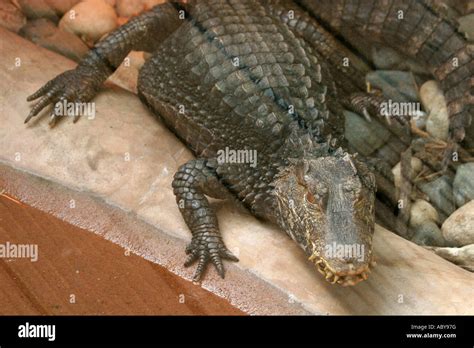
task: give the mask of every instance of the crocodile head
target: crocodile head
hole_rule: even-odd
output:
[[[339,151],[339,153],[320,157],[306,155],[299,159],[290,159],[290,164],[281,170],[274,183],[276,200],[278,205],[278,223],[305,251],[309,259],[325,277],[328,282],[345,286],[354,285],[363,280],[367,279],[370,268],[374,263],[372,259],[372,239],[374,231],[374,200],[376,188],[374,176],[363,163],[347,153]]]

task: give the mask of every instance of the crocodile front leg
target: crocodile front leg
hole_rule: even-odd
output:
[[[26,123],[48,105],[64,101],[78,103],[88,102],[97,94],[104,81],[114,72],[131,50],[143,50],[152,51],[178,27],[182,22],[175,7],[170,4],[163,4],[155,7],[150,11],[135,18],[111,33],[97,44],[86,56],[75,69],[67,71],[63,73],[47,83],[36,92],[26,99],[30,101],[41,98],[33,108],[24,123]],[[51,116],[50,124],[54,125],[60,115],[55,110]]]
[[[238,262],[238,258],[229,251],[224,244],[219,230],[217,218],[214,210],[210,207],[209,202],[205,195],[216,198],[222,199],[227,197],[230,193],[223,187],[213,167],[207,165],[209,160],[203,159],[196,159],[188,162],[180,167],[176,173],[172,184],[173,190],[181,213],[193,236],[191,242],[186,249],[188,256],[185,262],[186,268],[198,259],[198,265],[193,280],[198,281],[210,260],[213,263],[219,275],[224,278],[224,268],[222,262],[222,258]]]

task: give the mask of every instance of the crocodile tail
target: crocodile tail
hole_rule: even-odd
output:
[[[450,119],[450,138],[456,142],[461,141],[464,137],[466,127],[470,124],[474,107],[474,46],[468,44],[467,40],[458,30],[457,22],[449,13],[448,9],[440,6],[439,1],[417,0],[300,0],[301,4],[333,32],[351,42],[357,32],[359,40],[361,36],[373,42],[379,42],[392,47],[430,66],[446,97]]]

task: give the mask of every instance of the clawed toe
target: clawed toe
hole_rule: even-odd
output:
[[[236,262],[240,260],[222,244],[216,246],[216,243],[198,244],[191,242],[186,248],[186,254],[188,254],[183,266],[188,267],[198,260],[198,264],[192,280],[196,282],[200,280],[209,262],[212,262],[218,274],[223,278],[225,277],[225,271],[222,260],[225,259]]]
[[[27,101],[32,101],[41,98],[33,107],[24,122],[25,123],[29,122],[32,118],[36,116],[45,108],[49,105],[55,106],[59,103],[67,102],[72,103],[81,103],[89,100],[93,98],[97,91],[95,83],[98,82],[85,79],[84,70],[73,70],[67,71],[50,81],[34,93],[27,97]],[[65,116],[55,108],[52,113],[48,124],[52,127],[56,124],[60,116]],[[80,115],[74,115],[74,124],[78,119]]]

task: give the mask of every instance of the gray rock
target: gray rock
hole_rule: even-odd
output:
[[[388,165],[392,167],[396,165],[400,160],[400,154],[406,149],[406,145],[402,142],[401,142],[399,138],[392,134],[385,145],[378,149],[374,155],[374,156],[378,158],[382,158]]]
[[[442,176],[432,181],[423,183],[419,185],[422,192],[424,192],[429,198],[430,202],[437,210],[440,216],[440,221],[442,222],[450,215],[454,212],[456,208],[452,188],[451,179],[447,176]]]
[[[416,102],[418,99],[418,91],[412,73],[409,72],[399,71],[380,70],[367,73],[366,80],[374,87],[382,90],[387,98],[397,102]]]
[[[374,120],[372,122],[368,122],[357,114],[348,111],[344,111],[345,119],[345,137],[353,148],[358,152],[365,156],[367,156],[371,154],[387,142],[390,136],[390,131]]]
[[[450,246],[462,246],[472,244],[474,244],[474,200],[473,200],[457,210],[443,223],[442,228],[443,235],[446,240]]]
[[[468,40],[473,41],[474,41],[474,13],[471,13],[471,14],[458,18],[459,24],[459,31],[464,32]]]
[[[54,9],[48,4],[46,0],[17,0],[23,12],[28,19],[47,18],[55,22],[59,21],[59,18]]]
[[[387,46],[382,46],[375,44],[377,45],[372,46],[372,50],[371,54],[373,62],[377,69],[382,70],[392,70],[407,71],[411,71],[418,74],[428,74],[430,73],[428,69],[415,60],[405,57],[395,50]]]
[[[403,61],[403,57],[395,50],[389,47],[386,47],[374,45],[372,48],[372,56],[373,62],[377,69],[387,70],[391,70],[397,66]]]
[[[411,240],[413,242],[419,245],[426,246],[436,246],[440,247],[446,245],[444,240],[443,235],[440,229],[435,222],[429,221],[425,223],[425,224],[411,228],[413,234]]]
[[[80,61],[89,50],[88,46],[75,35],[57,28],[54,23],[44,18],[29,21],[26,26],[21,29],[20,34],[24,37],[41,46],[63,55],[75,61]]]
[[[412,235],[411,240],[418,245],[429,246],[445,246],[446,243],[441,230],[438,226],[437,223],[439,219],[439,215],[435,208],[429,203],[423,200],[419,199],[412,204],[410,212],[410,219],[409,224]]]
[[[17,33],[21,28],[22,26],[26,24],[26,19],[22,12],[15,6],[11,3],[7,1],[0,1],[0,26],[1,26],[9,30]]]
[[[455,178],[453,182],[453,192],[457,207],[460,207],[474,199],[474,163],[466,163],[458,167]]]
[[[465,15],[474,12],[474,0],[441,0],[444,3],[456,11],[455,17],[459,17],[461,15]]]

